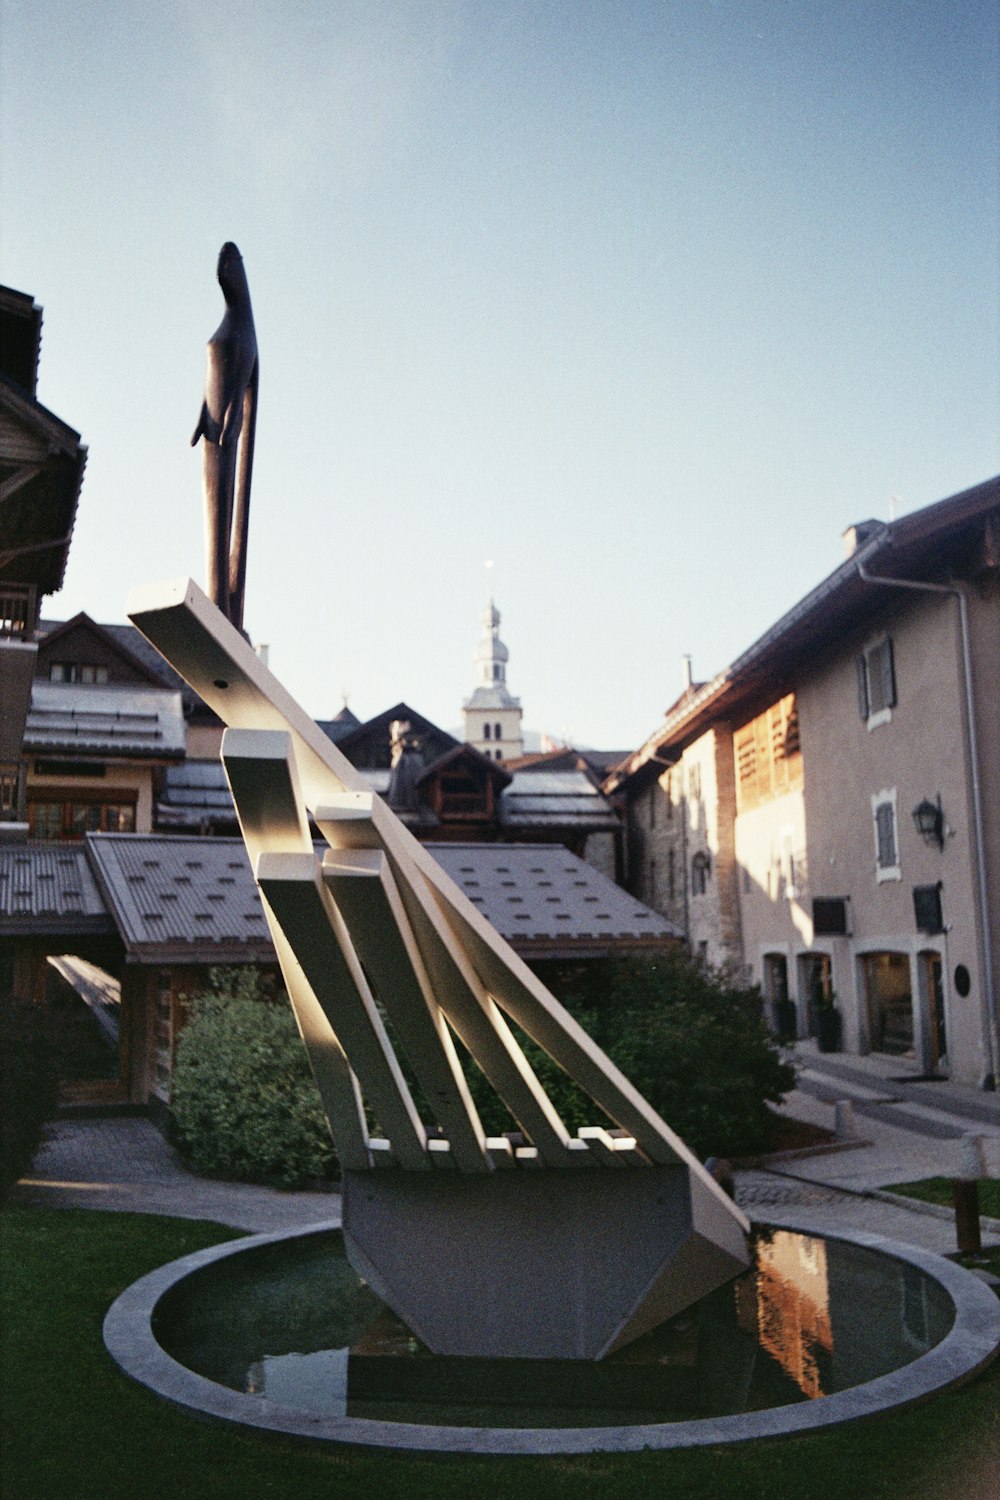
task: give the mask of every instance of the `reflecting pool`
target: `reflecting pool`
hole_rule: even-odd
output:
[[[743,1275],[604,1362],[478,1359],[435,1356],[388,1310],[348,1264],[338,1231],[325,1231],[249,1250],[197,1270],[172,1287],[156,1306],[152,1328],[159,1344],[179,1363],[219,1384],[306,1413],[421,1424],[523,1428],[594,1427],[672,1422],[764,1410],[804,1402],[849,1389],[911,1363],[948,1335],[955,1308],[945,1288],[914,1265],[856,1244],[778,1229],[756,1228],[753,1265]]]

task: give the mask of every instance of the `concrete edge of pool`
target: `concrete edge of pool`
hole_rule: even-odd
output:
[[[299,1440],[417,1452],[543,1455],[695,1447],[804,1433],[905,1407],[972,1378],[1000,1352],[1000,1299],[973,1274],[936,1255],[870,1233],[836,1234],[805,1221],[781,1228],[862,1246],[913,1266],[942,1285],[955,1307],[954,1325],[939,1344],[904,1367],[867,1383],[812,1401],[743,1414],[666,1423],[585,1428],[486,1428],[419,1425],[347,1417],[314,1415],[218,1385],[178,1364],[157,1342],[151,1329],[154,1311],[161,1298],[179,1282],[205,1266],[263,1246],[340,1230],[339,1219],[293,1231],[249,1236],[180,1258],[137,1280],[121,1294],[108,1311],[103,1328],[104,1344],[120,1370],[170,1403],[201,1417]]]

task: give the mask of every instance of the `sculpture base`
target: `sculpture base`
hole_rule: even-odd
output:
[[[502,1358],[600,1359],[649,1331],[743,1271],[750,1262],[746,1238],[724,1202],[685,1166],[622,1169],[521,1170],[481,1176],[446,1172],[345,1172],[343,1184],[343,1234],[348,1257],[357,1272],[435,1354]]]

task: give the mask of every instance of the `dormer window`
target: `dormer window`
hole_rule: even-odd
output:
[[[74,662],[51,662],[49,669],[49,681],[56,683],[72,683],[96,685],[103,685],[109,682],[108,666],[104,665]]]

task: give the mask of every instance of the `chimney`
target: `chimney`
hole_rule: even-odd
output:
[[[885,528],[885,523],[875,519],[868,519],[848,527],[842,534],[846,559],[852,557],[856,551],[876,534]]]
[[[255,653],[265,668],[269,667],[269,644],[265,643],[261,643],[255,649]]]
[[[692,657],[690,653],[686,653],[682,655],[682,694],[689,693],[693,687],[692,662]]]

